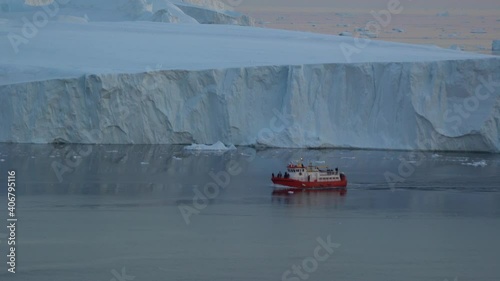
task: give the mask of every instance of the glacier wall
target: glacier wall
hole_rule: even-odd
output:
[[[281,147],[341,147],[387,149],[481,151],[500,152],[500,58],[425,62],[394,62],[251,67],[194,71],[168,70],[131,74],[87,75],[83,77],[14,84],[0,86],[0,142],[33,143],[50,143],[56,141],[76,143],[143,144],[165,144],[214,143],[219,140],[227,144]]]

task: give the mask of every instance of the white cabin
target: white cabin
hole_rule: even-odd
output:
[[[298,165],[291,164],[287,166],[287,172],[283,177],[301,181],[308,182],[322,182],[341,181],[341,173],[336,169],[330,169],[326,166],[313,166],[311,162],[308,167],[301,163],[297,164]]]

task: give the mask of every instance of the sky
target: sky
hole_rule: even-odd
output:
[[[370,8],[385,7],[390,0],[243,0],[242,6],[250,7],[261,6],[283,6],[306,7],[323,7],[358,8]],[[412,8],[427,9],[447,9],[451,10],[458,9],[500,9],[500,0],[398,0],[403,4],[411,5]]]

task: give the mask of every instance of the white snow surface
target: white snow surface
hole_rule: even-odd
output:
[[[72,78],[88,74],[138,73],[154,70],[188,70],[221,69],[260,66],[293,65],[338,63],[409,62],[432,62],[450,60],[491,59],[492,57],[478,54],[466,53],[429,46],[373,41],[365,48],[357,48],[353,38],[258,28],[218,25],[178,24],[168,24],[145,22],[114,22],[64,23],[54,22],[39,30],[38,34],[25,44],[19,43],[17,54],[7,36],[0,37],[0,51],[3,55],[0,62],[0,85],[63,78]],[[22,35],[21,25],[0,25],[0,33]],[[344,55],[351,49],[355,51],[349,56]]]
[[[224,142],[239,145],[261,145],[275,147],[338,147],[480,151],[500,152],[500,58],[427,46],[373,41],[363,48],[356,47],[356,38],[226,25],[176,24],[130,22],[93,22],[83,23],[49,22],[15,52],[7,36],[0,36],[0,142],[45,143],[60,141],[75,143],[118,143],[179,144]],[[22,24],[0,21],[0,34],[22,34]],[[468,110],[463,114],[456,110],[457,106]],[[355,52],[346,56],[346,48]],[[481,95],[477,95],[477,87],[482,87]]]

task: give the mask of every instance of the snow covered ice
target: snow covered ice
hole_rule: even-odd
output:
[[[13,45],[7,36],[1,36],[0,44],[0,142],[50,143],[57,139],[73,143],[212,144],[218,141],[240,145],[260,145],[274,147],[342,147],[384,149],[407,149],[481,151],[500,152],[500,61],[498,57],[457,51],[430,46],[373,41],[361,48],[355,38],[231,25],[208,25],[199,23],[207,20],[191,10],[196,8],[233,16],[232,11],[222,11],[193,4],[180,4],[173,1],[101,1],[92,1],[99,8],[82,10],[67,5],[31,38]],[[23,24],[19,17],[28,16],[42,8],[14,5],[0,11],[0,33],[22,36]],[[73,0],[73,5],[84,5],[85,1]],[[86,20],[70,20],[78,17]]]

